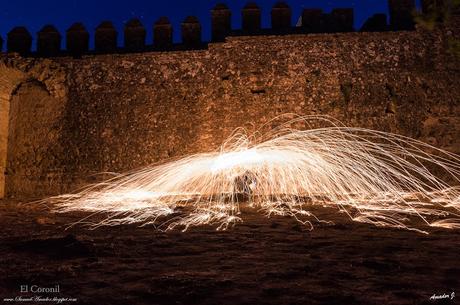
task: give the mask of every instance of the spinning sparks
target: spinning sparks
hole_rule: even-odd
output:
[[[155,224],[161,229],[181,228],[185,230],[190,226],[217,223],[220,230],[240,220],[240,204],[247,203],[269,215],[290,215],[310,226],[318,219],[308,210],[312,205],[318,204],[336,207],[356,221],[382,226],[403,228],[425,232],[424,226],[451,228],[460,228],[460,187],[453,187],[459,184],[460,172],[460,157],[416,140],[398,135],[366,129],[345,127],[327,117],[307,116],[292,120],[262,136],[248,136],[240,130],[224,143],[219,151],[188,156],[184,158],[126,174],[87,188],[79,193],[54,197],[44,200],[60,212],[83,211],[109,213],[109,217],[93,222],[94,226],[132,223]],[[302,130],[291,128],[299,123],[309,128]],[[312,124],[323,126],[311,129]]]

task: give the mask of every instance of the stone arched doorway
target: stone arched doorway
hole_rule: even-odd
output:
[[[66,100],[66,74],[58,64],[50,60],[20,58],[20,57],[0,54],[0,199],[7,195],[21,198],[56,192],[49,188],[59,162],[57,157],[60,152],[59,141],[62,116]]]
[[[5,187],[7,197],[16,197],[33,196],[48,193],[50,176],[53,170],[53,147],[56,143],[59,127],[56,123],[60,115],[58,101],[49,92],[43,83],[35,79],[31,79],[22,83],[14,90],[10,100],[9,123],[8,142]]]

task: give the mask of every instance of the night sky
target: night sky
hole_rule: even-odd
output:
[[[52,24],[56,26],[64,37],[65,31],[73,22],[80,21],[84,23],[91,36],[91,45],[93,45],[93,38],[94,30],[99,23],[104,20],[111,20],[119,31],[118,39],[121,45],[123,23],[132,18],[138,17],[147,29],[147,45],[152,43],[152,25],[159,16],[168,16],[173,24],[175,41],[180,41],[180,23],[187,15],[194,15],[198,17],[203,27],[203,40],[210,40],[210,11],[216,3],[224,2],[232,9],[232,16],[233,28],[240,28],[241,22],[241,8],[246,4],[248,0],[230,0],[226,1],[218,0],[209,1],[201,0],[171,0],[163,1],[141,0],[129,0],[125,1],[115,0],[42,0],[38,1],[26,0],[12,0],[10,1],[3,1],[0,13],[0,35],[5,39],[8,32],[12,28],[19,25],[26,26],[34,37],[34,49],[36,43],[35,39],[36,33],[46,24]],[[302,8],[314,7],[315,8],[322,8],[328,13],[332,8],[345,7],[353,7],[355,11],[355,25],[358,29],[367,18],[375,13],[388,12],[387,0],[289,0],[287,4],[291,5],[294,25],[300,15]],[[256,1],[262,8],[262,27],[270,27],[270,9],[277,0],[260,0]]]

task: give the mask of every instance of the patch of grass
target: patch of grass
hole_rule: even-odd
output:
[[[414,19],[417,24],[426,29],[431,31],[435,29],[438,25],[444,25],[448,24],[453,14],[458,14],[460,11],[460,0],[453,0],[449,1],[444,1],[449,3],[444,4],[440,4],[432,3],[427,9],[428,12],[424,13],[424,14],[417,11],[413,12]],[[452,54],[457,57],[460,57],[460,40],[452,38],[449,38],[448,43],[448,52]]]

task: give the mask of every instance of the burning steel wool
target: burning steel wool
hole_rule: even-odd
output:
[[[427,227],[460,228],[460,186],[460,156],[439,149],[419,141],[399,135],[361,128],[346,127],[328,117],[306,116],[294,119],[267,133],[248,136],[240,129],[222,145],[218,151],[192,155],[166,163],[155,165],[116,177],[102,183],[90,186],[78,193],[54,197],[44,200],[59,212],[82,211],[94,212],[89,216],[102,213],[105,217],[86,218],[80,222],[86,222],[94,226],[138,223],[143,225],[153,224],[162,230],[181,228],[185,230],[191,226],[207,224],[218,224],[218,229],[223,229],[241,220],[240,204],[246,203],[268,215],[289,215],[311,227],[317,219],[308,209],[315,204],[337,207],[338,211],[345,212],[352,220],[376,225],[403,228],[426,233]],[[307,127],[304,131],[290,127],[300,123]],[[314,125],[324,126],[317,128],[310,128]]]

